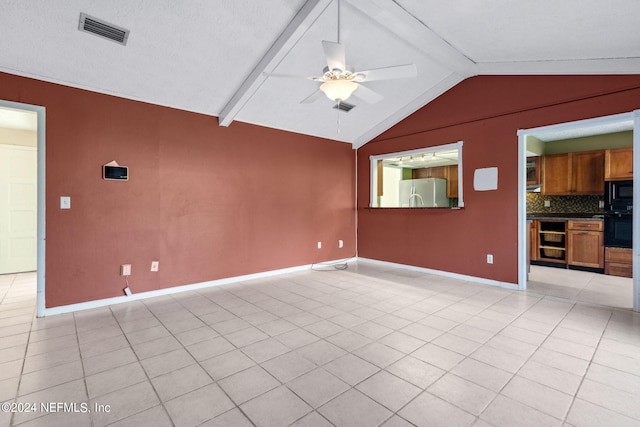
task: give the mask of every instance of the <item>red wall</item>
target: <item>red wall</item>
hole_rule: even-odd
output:
[[[358,150],[358,254],[362,257],[440,270],[517,284],[517,130],[627,112],[640,108],[640,76],[629,76],[483,76],[467,79]],[[464,209],[444,210],[370,209],[370,171],[369,156],[451,143],[464,140],[463,153]],[[473,192],[473,175],[475,168],[498,167],[498,191]],[[486,264],[487,253],[494,254],[494,265]]]
[[[130,287],[134,293],[355,256],[354,182],[355,153],[348,144],[234,122],[229,128],[218,127],[216,118],[0,73],[0,99],[46,107],[46,307],[52,307],[123,295],[124,281],[119,274],[119,265],[132,263]],[[101,179],[102,165],[112,160],[130,167],[130,180],[126,182],[108,182]],[[71,210],[59,210],[59,196],[71,196]],[[149,272],[153,260],[160,261],[160,272]],[[345,240],[345,247],[338,250],[337,239]],[[317,249],[317,241],[323,241],[323,249]]]

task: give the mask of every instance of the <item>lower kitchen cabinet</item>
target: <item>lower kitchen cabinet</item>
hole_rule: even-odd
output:
[[[604,268],[604,255],[602,222],[598,221],[576,221],[570,220],[568,223],[568,264],[576,266],[596,268]]]
[[[532,221],[528,224],[529,236],[529,249],[528,247],[529,253],[529,261],[537,261],[539,257],[538,240],[538,221]]]
[[[626,277],[632,277],[632,249],[608,247],[605,250],[605,274]]]
[[[536,227],[538,234],[537,244],[538,250],[538,255],[537,260],[554,265],[559,265],[566,266],[567,256],[566,221],[562,220],[539,220]]]
[[[563,267],[576,267],[594,269],[602,272],[605,266],[605,259],[603,241],[603,221],[557,220],[534,220],[530,229],[530,242],[532,247],[530,253],[531,261],[536,264]]]

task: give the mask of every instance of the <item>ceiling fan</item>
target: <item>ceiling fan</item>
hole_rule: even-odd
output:
[[[322,45],[327,65],[323,70],[323,75],[309,77],[272,73],[262,73],[270,77],[284,77],[303,78],[322,83],[316,91],[301,101],[301,103],[310,103],[325,95],[331,100],[340,103],[349,98],[352,94],[368,103],[373,104],[383,99],[382,95],[361,84],[370,81],[407,78],[417,76],[417,67],[413,64],[400,65],[361,71],[351,71],[346,65],[344,45],[340,43],[340,5],[338,0],[338,42],[322,41]]]

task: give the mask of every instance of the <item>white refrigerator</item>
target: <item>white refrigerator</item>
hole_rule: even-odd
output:
[[[447,197],[447,183],[446,179],[436,178],[423,178],[419,179],[400,180],[399,184],[399,207],[449,207],[449,200]]]

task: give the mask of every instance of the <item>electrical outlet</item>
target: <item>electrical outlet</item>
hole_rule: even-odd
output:
[[[489,264],[493,264],[493,255],[491,254],[487,254],[487,263]]]
[[[157,272],[159,269],[159,261],[152,261],[150,271],[155,272]]]
[[[550,207],[551,203],[550,200],[545,200],[544,203],[544,207]]]
[[[338,246],[339,248],[343,248],[344,244],[343,240],[338,240]]]
[[[317,243],[317,248],[320,249],[322,248],[322,243],[323,242],[319,241]]]
[[[131,274],[131,264],[125,264],[121,265],[121,276],[130,276]]]
[[[604,208],[605,203],[604,200],[599,200],[599,205],[598,203],[599,208],[602,208],[600,209]]]

